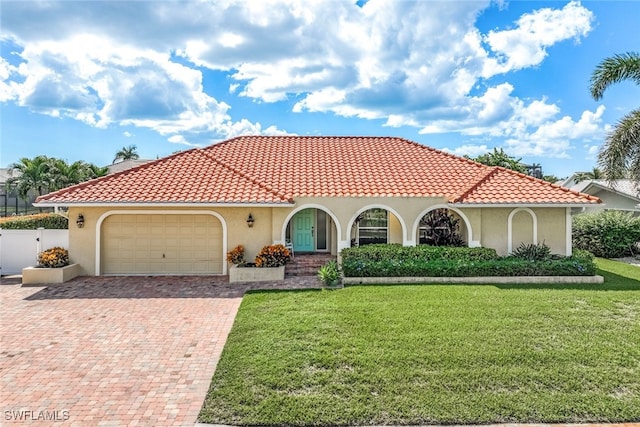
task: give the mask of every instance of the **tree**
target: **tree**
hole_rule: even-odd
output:
[[[131,160],[135,160],[139,158],[139,154],[137,153],[137,149],[136,145],[129,145],[128,147],[124,147],[117,152],[113,161],[114,164],[119,161]]]
[[[15,188],[19,196],[24,200],[28,200],[30,194],[36,193],[40,195],[86,181],[97,177],[106,175],[109,169],[105,167],[99,167],[93,164],[82,161],[77,161],[69,165],[65,160],[43,156],[38,156],[32,159],[23,158],[18,162],[10,165],[10,172],[12,176],[8,181],[7,184]]]
[[[510,156],[501,148],[494,148],[493,152],[491,152],[481,155],[476,158],[471,159],[475,161],[490,166],[499,166],[519,172],[523,173],[527,173],[527,167],[521,163],[521,158],[516,159],[515,157]]]
[[[574,178],[575,182],[578,183],[586,180],[603,179],[604,179],[604,175],[602,171],[602,170],[597,167],[593,167],[592,171],[586,172],[581,172],[576,174]]]
[[[12,176],[7,180],[7,184],[15,188],[20,198],[24,200],[28,200],[31,193],[35,192],[39,195],[42,195],[49,191],[52,181],[51,169],[52,163],[52,159],[42,155],[31,159],[27,158],[23,158],[9,166],[9,171]]]
[[[611,132],[607,136],[598,156],[598,163],[602,167],[604,174],[609,181],[624,178],[626,175],[640,185],[640,109],[635,109],[621,118]],[[623,53],[606,58],[598,64],[592,74],[590,84],[590,93],[595,100],[601,99],[606,89],[611,85],[626,80],[631,80],[640,86],[640,54],[636,52]]]

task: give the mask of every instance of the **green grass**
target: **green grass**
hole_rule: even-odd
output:
[[[605,275],[605,285],[510,286],[472,285],[376,286],[350,287],[338,291],[266,292],[248,294],[244,299],[225,348],[199,418],[203,422],[244,425],[346,425],[523,422],[640,422],[640,268],[598,259],[599,274]]]

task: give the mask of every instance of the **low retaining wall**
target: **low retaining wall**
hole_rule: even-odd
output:
[[[47,268],[27,267],[22,270],[22,285],[33,285],[40,284],[44,285],[49,284],[56,284],[63,283],[78,276],[80,272],[79,264],[71,264],[67,266],[59,268]]]
[[[244,282],[277,281],[284,280],[285,268],[284,266],[278,267],[239,267],[236,265],[232,265],[229,269],[229,283]]]
[[[365,284],[412,284],[425,283],[448,284],[601,284],[605,282],[603,276],[594,276],[497,276],[475,277],[344,277],[342,281],[344,285]]]

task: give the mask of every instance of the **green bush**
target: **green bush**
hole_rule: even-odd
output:
[[[588,250],[598,257],[611,258],[633,255],[634,246],[640,239],[640,217],[634,218],[631,213],[626,213],[619,211],[601,211],[603,212],[576,215],[573,219],[573,247],[579,249]]]
[[[407,254],[422,254],[422,247],[413,248],[396,245],[385,245],[388,247],[373,250],[368,246],[360,248],[350,248],[342,251],[342,270],[345,277],[461,277],[484,276],[587,276],[594,275],[596,270],[593,255],[583,251],[577,251],[573,256],[556,259],[548,258],[543,260],[533,261],[512,256],[500,258],[495,254],[495,250],[483,248],[456,248],[436,247],[439,257],[431,250],[424,251],[432,257],[408,257]],[[366,254],[380,254],[385,253],[386,257],[368,258]],[[462,251],[446,251],[446,249],[456,249]],[[444,254],[452,255],[449,257],[441,256]]]
[[[46,213],[48,214],[40,214],[23,216],[7,217],[0,220],[0,228],[5,229],[11,229],[34,230],[38,228],[53,229],[68,229],[68,219],[60,215],[52,214]]]
[[[421,245],[413,247],[405,247],[399,244],[375,244],[360,247],[348,248],[344,249],[341,253],[343,259],[354,260],[379,261],[391,259],[391,258],[404,261],[419,260],[435,260],[439,259],[475,261],[499,259],[495,249],[483,248],[453,247]]]

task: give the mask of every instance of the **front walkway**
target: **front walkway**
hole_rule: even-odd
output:
[[[60,425],[130,426],[193,426],[196,420],[243,295],[249,289],[296,289],[321,287],[314,277],[289,278],[282,282],[254,284],[229,284],[226,277],[198,276],[174,277],[79,277],[65,284],[48,287],[23,287],[5,279],[0,286],[0,327],[2,334],[0,345],[0,407],[3,425],[33,420],[36,425],[49,425],[57,419]]]

